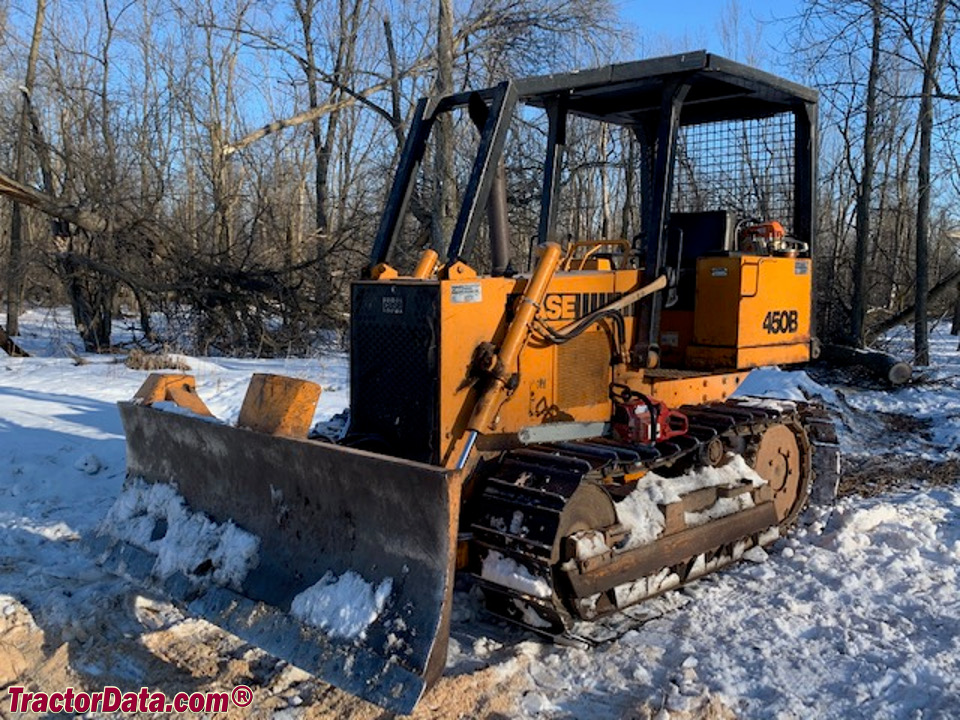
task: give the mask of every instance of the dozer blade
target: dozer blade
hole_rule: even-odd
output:
[[[441,674],[445,663],[454,570],[460,487],[459,475],[445,469],[319,442],[279,437],[130,403],[119,403],[127,441],[128,484],[137,479],[175,485],[191,511],[202,511],[219,524],[230,521],[259,538],[259,563],[246,574],[238,591],[217,585],[198,586],[195,578],[177,572],[160,581],[155,574],[156,554],[104,534],[94,540],[100,561],[110,570],[159,590],[201,617],[340,688],[396,712],[409,713],[424,692]],[[360,632],[339,635],[302,622],[290,612],[294,597],[324,579],[344,578],[349,577],[389,595],[373,621]]]

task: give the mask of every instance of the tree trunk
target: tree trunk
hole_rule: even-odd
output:
[[[0,327],[0,348],[8,355],[12,357],[30,357],[30,355],[14,342],[2,327]]]
[[[872,0],[872,31],[871,54],[866,96],[863,147],[863,165],[859,190],[857,197],[856,218],[857,216],[855,255],[853,270],[853,288],[851,328],[851,342],[857,346],[862,346],[864,339],[864,320],[866,312],[867,261],[871,230],[871,205],[875,164],[874,152],[878,94],[877,90],[880,72],[880,42],[882,29],[881,18],[882,7],[881,0]]]
[[[916,237],[916,263],[914,340],[915,362],[919,365],[929,365],[929,350],[927,320],[928,253],[930,215],[930,181],[931,143],[933,131],[933,98],[942,32],[945,18],[946,0],[935,0],[933,22],[928,50],[923,73],[923,87],[921,95],[919,116],[920,136],[920,152],[918,160],[918,195]]]
[[[71,306],[75,325],[83,343],[85,351],[95,353],[109,351],[112,326],[112,305],[116,290],[116,281],[78,261],[74,251],[74,241],[72,237],[68,251],[58,255],[57,260]]]
[[[601,220],[600,237],[605,240],[610,238],[611,213],[610,206],[610,195],[607,171],[607,159],[608,155],[607,151],[608,131],[608,127],[604,125],[600,127],[599,148],[599,156],[598,169],[600,174],[601,212]]]
[[[315,220],[317,243],[317,257],[322,261],[326,253],[331,221],[329,209],[329,176],[340,113],[338,103],[343,95],[344,74],[351,69],[358,30],[361,0],[348,4],[347,0],[341,0],[338,4],[339,41],[337,45],[332,74],[333,83],[327,98],[327,105],[332,107],[327,118],[326,128],[322,129],[319,114],[309,122],[315,161],[314,172]],[[313,38],[314,34],[313,23],[317,3],[313,0],[296,0],[295,8],[300,20],[304,45],[304,57],[303,68],[307,85],[309,109],[314,112],[320,107],[319,88],[319,75]],[[328,283],[330,278],[324,277],[323,282]],[[320,274],[327,275],[323,269]]]
[[[391,72],[390,81],[391,113],[392,125],[397,143],[397,153],[394,159],[396,164],[405,142],[405,136],[403,118],[401,107],[400,71],[393,35],[392,25],[389,17],[385,16],[383,20],[384,32]]]
[[[7,296],[6,300],[7,320],[6,331],[11,336],[19,335],[19,318],[24,287],[23,241],[26,228],[23,222],[20,204],[14,201],[11,214],[10,251],[7,280]],[[28,101],[35,84],[36,69],[45,16],[46,0],[37,0],[35,19],[24,84],[26,96],[22,102],[19,118],[18,134],[15,152],[15,180],[20,183],[25,183],[26,167],[26,154],[29,137]]]
[[[628,131],[621,134],[626,147],[626,154],[624,166],[624,202],[621,217],[621,231],[620,235],[623,239],[630,240],[637,233],[635,220],[636,168],[637,161],[635,142]]]
[[[452,237],[456,199],[456,195],[453,150],[453,127],[452,118],[449,113],[444,113],[437,121],[436,136],[435,173],[437,185],[434,200],[432,230],[432,246],[440,253],[441,257],[445,257],[446,246]],[[437,95],[451,94],[453,87],[453,0],[438,0],[437,62],[437,76],[435,91]]]

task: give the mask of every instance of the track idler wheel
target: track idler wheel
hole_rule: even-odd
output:
[[[794,520],[804,505],[809,494],[810,470],[810,453],[809,442],[802,427],[794,423],[773,425],[766,429],[757,442],[754,459],[752,464],[757,473],[767,481],[773,493],[773,500],[779,525],[783,525]]]
[[[609,494],[601,486],[584,481],[568,500],[562,511],[551,558],[552,563],[564,562],[569,559],[565,551],[566,539],[577,532],[591,530],[601,530],[617,522],[615,506]]]
[[[617,522],[617,516],[612,498],[601,486],[585,481],[569,499],[563,510],[554,542],[550,563],[556,568],[577,557],[575,544],[571,542],[571,536],[582,531],[601,531]],[[578,600],[572,590],[565,581],[557,581],[563,574],[554,572],[554,593],[572,617],[588,618],[578,606]],[[564,624],[568,624],[570,619],[567,617]]]

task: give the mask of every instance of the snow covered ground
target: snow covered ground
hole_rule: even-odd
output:
[[[916,384],[894,391],[819,384],[803,373],[768,370],[753,373],[743,392],[799,399],[802,391],[817,393],[842,414],[841,440],[847,462],[869,497],[850,493],[763,555],[644,605],[645,623],[624,621],[630,629],[618,639],[592,650],[554,646],[484,616],[474,592],[458,590],[447,675],[417,708],[417,717],[630,718],[634,717],[929,718],[960,717],[960,493],[960,355],[942,326],[933,336],[934,363]],[[255,703],[238,717],[383,717],[378,709],[344,695],[200,621],[185,618],[170,606],[102,572],[79,548],[121,492],[125,446],[114,402],[131,397],[146,375],[107,356],[83,356],[79,365],[66,350],[78,344],[64,314],[34,311],[25,316],[22,344],[37,357],[0,360],[0,688],[17,681],[52,693],[69,685],[95,690],[111,683],[129,691],[145,686],[167,692],[230,688],[241,681],[255,689]],[[235,420],[251,372],[275,372],[315,380],[324,388],[316,419],[327,419],[347,404],[347,358],[333,353],[312,359],[262,361],[184,358],[197,378],[199,392],[216,415]],[[9,696],[0,690],[0,716],[9,716]]]

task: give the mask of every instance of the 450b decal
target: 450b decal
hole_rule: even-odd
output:
[[[777,310],[768,312],[763,320],[762,327],[768,334],[774,334],[793,333],[798,330],[798,310]]]

